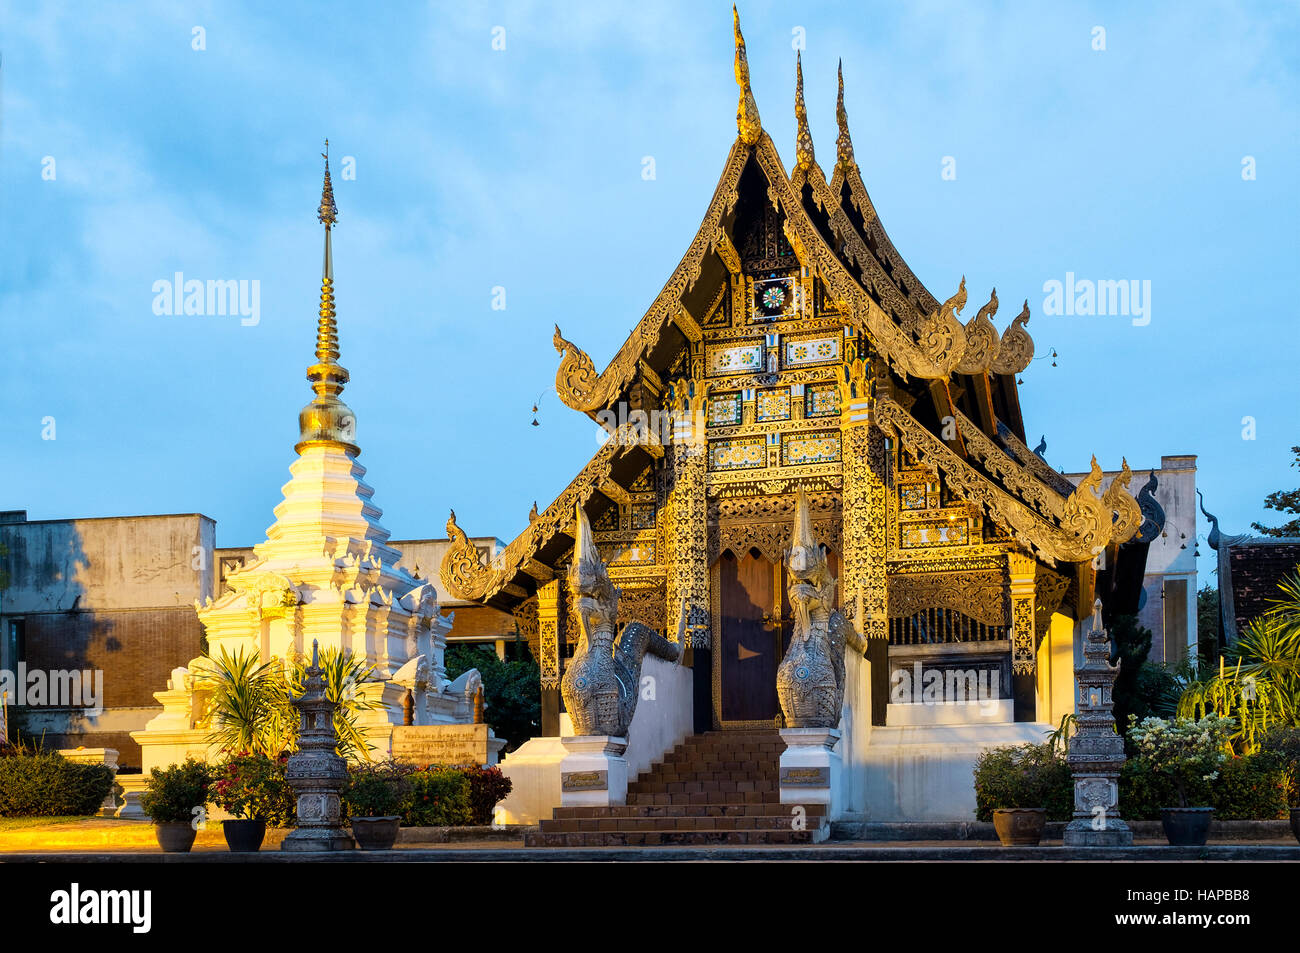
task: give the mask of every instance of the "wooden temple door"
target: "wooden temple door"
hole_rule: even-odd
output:
[[[713,655],[715,724],[721,728],[740,728],[773,725],[780,710],[776,692],[776,673],[782,657],[781,592],[782,567],[762,555],[756,549],[739,557],[727,551],[717,560],[715,581],[719,588],[718,636]]]

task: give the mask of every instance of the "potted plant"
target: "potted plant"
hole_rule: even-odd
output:
[[[991,815],[999,841],[1005,846],[1034,846],[1040,842],[1049,811],[1055,820],[1068,816],[1071,779],[1068,765],[1052,744],[993,747],[983,752],[976,763],[975,772],[978,817],[987,821]]]
[[[364,850],[384,850],[393,848],[399,833],[402,816],[410,802],[410,775],[415,767],[391,762],[350,766],[348,784],[343,793],[343,800],[358,847]]]
[[[196,838],[198,826],[204,819],[210,784],[210,770],[206,763],[190,758],[182,764],[171,766],[165,769],[154,768],[140,799],[141,808],[154,822],[156,835],[159,845],[164,852],[189,852]]]
[[[1201,846],[1206,843],[1214,812],[1213,807],[1192,804],[1199,799],[1209,800],[1209,783],[1218,777],[1219,769],[1226,757],[1225,747],[1235,721],[1210,713],[1198,720],[1179,718],[1168,720],[1151,716],[1139,722],[1131,715],[1129,736],[1136,748],[1136,759],[1146,762],[1152,771],[1170,779],[1179,805],[1161,808],[1162,825],[1169,843],[1176,846]]]
[[[1287,777],[1290,825],[1294,836],[1300,841],[1300,728],[1293,727],[1287,728],[1280,727],[1272,730],[1263,739],[1260,746],[1261,751],[1273,757],[1283,769]]]
[[[285,778],[286,758],[282,757],[273,759],[262,753],[243,752],[227,757],[215,770],[212,788],[213,803],[233,816],[221,825],[229,848],[233,852],[255,852],[260,849],[268,825],[279,827],[292,826],[294,815],[294,795]]]

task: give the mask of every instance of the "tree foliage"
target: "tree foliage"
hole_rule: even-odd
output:
[[[485,705],[485,718],[497,736],[507,740],[509,750],[513,750],[525,741],[539,734],[541,715],[540,670],[524,641],[515,641],[516,657],[506,661],[499,660],[492,649],[484,646],[455,645],[448,648],[445,655],[445,665],[448,677],[453,679],[471,668],[477,668],[482,676]]]
[[[1286,514],[1290,514],[1293,518],[1278,526],[1266,526],[1256,522],[1252,523],[1252,527],[1259,532],[1272,537],[1300,537],[1300,488],[1289,490],[1280,490],[1269,494],[1265,499],[1265,507]],[[1296,456],[1291,466],[1300,470],[1300,446],[1293,446],[1290,451]]]

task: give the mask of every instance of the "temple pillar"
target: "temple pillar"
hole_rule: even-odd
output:
[[[1037,682],[1035,597],[1037,564],[1033,557],[1020,553],[1007,553],[1011,610],[1012,682],[1015,722],[1035,721],[1037,717]]]
[[[703,437],[702,402],[691,401],[686,408],[698,403],[699,410],[675,417],[672,442],[666,450],[664,496],[666,515],[666,636],[674,641],[683,630],[693,672],[693,695],[696,732],[712,728],[711,713],[712,657],[707,536],[706,447]]]
[[[557,578],[537,587],[537,614],[541,695],[542,734],[546,736],[558,736],[560,732],[560,697],[559,688],[561,672],[560,651],[560,617],[562,602],[562,579]]]
[[[846,615],[854,620],[867,643],[867,658],[870,664],[872,725],[884,726],[889,696],[888,677],[888,621],[886,551],[887,515],[887,452],[884,433],[871,423],[872,398],[866,395],[865,381],[860,371],[857,379],[841,389],[841,421],[843,476],[842,505],[843,534],[841,572],[841,604]],[[856,619],[860,604],[864,619]]]

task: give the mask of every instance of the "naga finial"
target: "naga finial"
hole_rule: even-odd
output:
[[[803,85],[803,77],[801,65],[801,54],[797,52],[796,63],[796,82],[795,111],[797,126],[795,171],[807,173],[815,164],[814,147],[807,116]]]
[[[849,131],[847,115],[844,104],[844,86],[841,60],[838,67],[838,88],[836,112],[838,129],[837,146],[837,167],[846,173],[855,166],[854,152]]]
[[[1030,318],[1030,309],[1026,298],[1022,310],[1002,334],[998,351],[991,368],[993,373],[1001,375],[1014,375],[1022,373],[1028,366],[1033,357],[1034,347],[1032,338],[1026,329]]]
[[[740,27],[738,12],[733,3],[733,18],[735,45],[734,73],[740,92],[737,115],[737,123],[739,136],[745,144],[753,146],[758,142],[762,132],[761,122],[751,86],[745,43]]]

